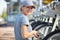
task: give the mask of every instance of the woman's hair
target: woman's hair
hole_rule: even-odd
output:
[[[24,5],[20,7],[21,12],[22,11],[22,7],[26,7]]]

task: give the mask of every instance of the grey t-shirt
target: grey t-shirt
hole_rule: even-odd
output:
[[[15,39],[18,40],[24,40],[22,37],[21,33],[21,29],[22,25],[26,24],[27,26],[28,24],[28,32],[32,31],[32,28],[30,24],[29,23],[28,17],[23,14],[18,14],[16,18],[15,25],[14,23],[14,27]],[[31,37],[29,38],[28,39],[28,40],[32,40],[32,37]]]

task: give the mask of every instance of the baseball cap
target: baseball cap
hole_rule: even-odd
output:
[[[30,6],[34,8],[36,7],[34,3],[32,1],[26,0],[28,1],[24,1],[20,4],[23,6]]]

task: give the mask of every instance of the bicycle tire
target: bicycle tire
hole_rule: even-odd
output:
[[[47,35],[45,35],[47,36],[42,39],[44,40],[48,40],[48,39],[56,34],[60,33],[60,29],[58,30],[56,30],[52,32]],[[60,40],[60,39],[59,38],[59,40]]]

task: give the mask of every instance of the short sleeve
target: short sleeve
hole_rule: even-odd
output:
[[[29,26],[29,22],[28,17],[24,16],[21,21],[22,21],[22,24],[20,25],[25,25]]]

